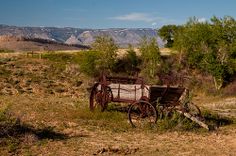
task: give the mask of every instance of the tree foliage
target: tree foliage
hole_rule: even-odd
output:
[[[113,69],[113,72],[126,75],[126,76],[128,75],[132,76],[137,75],[140,70],[138,66],[139,66],[141,61],[140,60],[139,56],[137,56],[136,52],[132,45],[129,45],[127,50],[126,51],[126,52],[122,57],[118,57],[118,58]]]
[[[142,67],[144,71],[150,78],[154,78],[154,75],[155,77],[157,70],[158,72],[158,67],[160,64],[161,59],[160,54],[159,48],[157,44],[157,42],[155,38],[151,39],[143,38],[143,40],[141,42],[139,50],[140,50],[141,54],[142,63]]]
[[[164,25],[163,27],[158,30],[158,33],[161,38],[165,41],[166,41],[165,47],[169,47],[168,48],[173,46],[174,41],[174,37],[177,31],[180,27],[179,27],[175,25]]]
[[[216,89],[220,89],[226,81],[232,75],[236,72],[235,63],[235,55],[236,33],[236,21],[232,17],[228,17],[221,18],[213,17],[210,22],[201,22],[196,18],[192,18],[184,25],[178,31],[175,35],[174,47],[181,52],[182,56],[182,62],[184,61],[190,68],[194,68],[199,69],[212,75],[214,79]]]
[[[115,63],[116,58],[117,54],[118,46],[117,46],[112,38],[108,36],[97,36],[93,44],[92,45],[92,49],[100,53],[100,56],[98,60],[98,65],[101,70],[106,70],[111,71]]]
[[[99,52],[93,51],[84,51],[86,52],[82,52],[78,54],[79,60],[80,70],[86,74],[90,76],[94,76],[99,74],[98,71],[97,64],[97,60],[99,60],[100,54]]]
[[[133,47],[131,46],[133,45],[129,45],[128,48],[127,53],[125,57],[127,59],[127,63],[128,62],[130,67],[132,68],[136,68],[138,66],[139,60],[139,59]]]

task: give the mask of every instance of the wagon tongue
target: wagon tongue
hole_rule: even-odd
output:
[[[194,122],[198,124],[202,127],[208,130],[210,130],[209,126],[201,120],[201,117],[200,119],[194,116],[187,112],[180,111],[176,111],[179,112],[181,114],[185,115],[184,116],[188,118]]]

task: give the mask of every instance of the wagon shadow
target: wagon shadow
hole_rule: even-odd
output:
[[[212,112],[208,110],[204,110],[202,113],[203,116],[207,124],[213,128],[218,128],[224,126],[231,125],[236,123],[236,119],[234,118],[223,116],[218,114],[214,112]]]

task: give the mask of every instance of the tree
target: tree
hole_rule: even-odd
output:
[[[79,53],[78,54],[80,69],[81,71],[90,76],[96,76],[98,73],[99,75],[97,65],[97,60],[99,60],[100,54],[98,52],[94,51],[87,51]]]
[[[132,46],[133,45],[129,45],[127,50],[125,54],[118,58],[114,66],[113,71],[114,73],[125,74],[127,77],[127,74],[132,76],[137,75],[140,70],[139,70],[138,66],[140,63],[140,59],[137,55],[136,52]]]
[[[163,27],[158,30],[158,33],[159,35],[163,40],[167,42],[165,46],[166,47],[170,48],[171,47],[173,46],[175,33],[176,33],[179,28],[178,26],[174,25],[164,25]]]
[[[150,78],[154,78],[154,75],[155,77],[159,64],[160,66],[161,57],[158,45],[157,46],[157,42],[155,38],[150,39],[144,38],[143,39],[141,42],[139,50],[140,50],[141,54],[142,63],[144,71]]]
[[[112,70],[113,67],[116,59],[118,47],[115,43],[113,39],[110,37],[105,35],[103,36],[97,36],[93,44],[92,45],[92,49],[100,53],[100,56],[98,60],[98,65],[101,70]]]
[[[139,60],[137,55],[134,49],[130,43],[128,46],[128,48],[127,52],[126,56],[125,56],[131,67],[132,68],[136,68],[138,65]]]
[[[216,17],[212,17],[211,22],[201,22],[196,18],[192,18],[182,27],[181,31],[177,32],[175,38],[174,47],[183,54],[185,59],[186,63],[189,67],[199,69],[212,75],[213,79],[215,83],[215,88],[220,89],[231,74],[232,76],[235,71],[235,58],[233,58],[235,53],[233,49],[236,42],[236,24],[235,20],[231,17],[225,17],[222,19]]]

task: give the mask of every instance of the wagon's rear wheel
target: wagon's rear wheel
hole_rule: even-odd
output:
[[[130,122],[133,127],[141,128],[148,127],[154,127],[156,125],[157,119],[157,112],[154,106],[149,103],[150,102],[143,101],[140,101],[133,103],[130,107],[128,111],[128,115],[129,119]]]
[[[200,110],[199,107],[191,102],[187,103],[186,103],[184,107],[184,111],[185,111],[191,115],[202,120],[203,120],[203,118]]]
[[[92,111],[96,109],[101,110],[99,111],[104,111],[107,107],[108,103],[111,101],[112,97],[112,93],[110,88],[108,87],[106,87],[102,89],[101,85],[99,84],[101,83],[95,83],[92,89],[90,96],[90,110]]]

